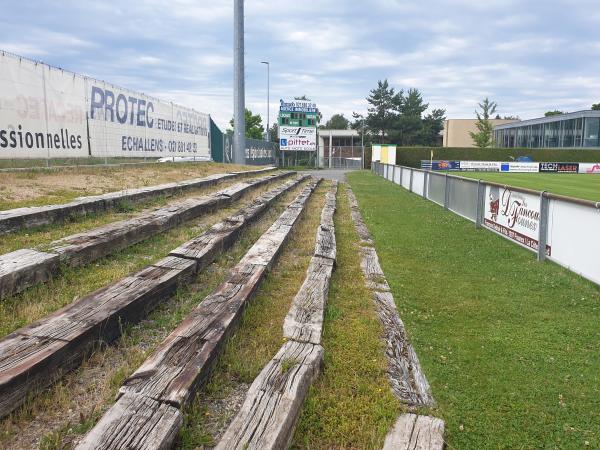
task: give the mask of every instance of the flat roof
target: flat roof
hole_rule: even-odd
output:
[[[592,110],[585,110],[581,111],[568,113],[533,119],[525,120],[518,122],[507,124],[498,125],[494,127],[494,130],[497,130],[515,128],[524,126],[535,125],[545,123],[555,122],[586,117],[591,117],[600,118],[600,111]]]

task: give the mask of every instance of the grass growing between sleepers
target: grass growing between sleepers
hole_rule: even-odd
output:
[[[393,423],[399,411],[399,404],[391,392],[386,371],[387,363],[381,338],[382,330],[370,292],[366,287],[360,265],[358,237],[351,219],[345,188],[340,185],[335,222],[337,253],[337,267],[332,278],[326,311],[322,344],[325,350],[324,372],[317,380],[311,389],[299,422],[293,441],[293,448],[319,449],[340,448],[372,449],[381,448],[386,433]]]
[[[486,230],[476,230],[472,223],[369,172],[350,173],[349,179],[368,227],[376,242],[376,248],[399,309],[438,404],[436,414],[445,420],[448,448],[509,448],[600,448],[600,288],[593,284],[550,262],[538,263],[532,253]]]
[[[35,430],[34,435],[42,434],[39,440],[40,448],[71,448],[75,439],[79,438],[93,427],[108,407],[113,404],[115,395],[122,383],[154,350],[159,343],[178,325],[189,312],[225,278],[229,270],[297,195],[305,184],[301,183],[283,195],[254,223],[244,231],[231,249],[220,255],[214,263],[200,273],[192,284],[179,289],[175,296],[160,303],[157,308],[138,324],[126,326],[121,337],[113,345],[100,347],[75,371],[69,374],[48,389],[38,394],[9,417],[0,421],[0,448],[28,448],[35,438],[18,435],[19,430]],[[242,205],[238,201],[234,206],[220,210],[201,222],[195,222],[193,227],[186,227],[177,234],[152,238],[151,245],[144,247],[152,258],[164,253],[165,247],[172,249],[180,243],[183,236],[197,236],[211,224],[237,211]],[[257,189],[256,195],[265,190],[272,189],[274,184]],[[249,202],[250,198],[245,197],[243,203]]]
[[[262,369],[277,352],[283,343],[283,322],[293,299],[303,282],[310,259],[313,255],[316,233],[324,200],[324,195],[329,187],[329,183],[322,182],[308,200],[305,210],[277,262],[260,286],[244,313],[240,326],[231,336],[209,382],[198,394],[192,406],[186,412],[184,426],[180,433],[179,448],[192,449],[204,445],[211,445],[215,443],[212,435],[218,430],[224,431],[224,426],[233,418],[230,411],[217,411],[214,404],[230,396],[241,384],[250,385]],[[243,401],[243,395],[237,401]]]

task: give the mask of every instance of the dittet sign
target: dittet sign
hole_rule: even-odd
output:
[[[282,126],[279,128],[280,142],[280,149],[283,150],[306,151],[314,151],[316,147],[316,127],[300,127]]]
[[[506,188],[486,185],[486,205],[484,217],[484,226],[526,247],[537,250],[538,246],[540,215],[540,202],[539,197]],[[551,247],[548,243],[546,247],[546,254],[551,255]]]

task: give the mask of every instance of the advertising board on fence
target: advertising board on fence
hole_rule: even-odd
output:
[[[573,163],[551,162],[543,162],[539,164],[539,171],[547,173],[578,173],[579,169],[579,163]]]
[[[279,130],[280,144],[280,150],[315,151],[316,147],[316,127],[300,127],[280,126]]]
[[[497,186],[486,185],[486,203],[484,217],[484,226],[524,246],[537,251],[540,220],[540,202],[539,197],[511,189]],[[548,242],[546,249],[546,254],[551,255],[551,246]]]
[[[527,162],[502,162],[500,167],[500,171],[503,172],[528,173],[535,173],[539,172],[539,163]]]
[[[0,55],[0,158],[9,158],[86,157],[88,152],[86,121],[85,82],[83,78],[67,75],[60,70],[41,64],[36,64],[28,60],[22,60],[6,55]]]
[[[596,174],[600,174],[600,163],[579,163],[579,170],[578,168],[579,173]]]
[[[0,158],[44,158],[97,156],[140,157],[190,156],[210,157],[209,142],[209,115],[86,77],[12,55],[0,53]]]
[[[469,171],[493,171],[497,172],[500,170],[501,162],[495,161],[460,161],[460,170]]]

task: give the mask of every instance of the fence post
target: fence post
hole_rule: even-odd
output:
[[[537,260],[542,261],[546,259],[546,249],[548,228],[549,206],[549,200],[546,196],[546,191],[540,192],[540,215],[539,226],[538,245]]]
[[[477,180],[477,196],[476,215],[476,219],[475,224],[476,228],[481,228],[483,220],[485,207],[485,185],[481,180]]]
[[[400,183],[399,182],[400,186],[402,186],[403,172],[403,168],[404,167],[400,166],[400,175],[399,179]]]
[[[412,192],[413,192],[413,172],[414,172],[412,168],[410,170],[410,174],[409,191]]]
[[[428,182],[427,184],[428,178],[428,172],[422,172],[424,173],[423,190],[423,198],[427,198],[427,192]]]
[[[449,190],[448,188],[449,184],[448,177],[448,173],[446,173],[445,176],[445,183],[444,202],[444,208],[447,209],[448,209],[449,201]]]

